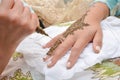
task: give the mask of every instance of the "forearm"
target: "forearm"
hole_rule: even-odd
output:
[[[108,15],[109,17],[109,9],[106,4],[102,3],[98,2],[100,3],[97,3],[90,7],[90,8],[87,13],[87,15],[85,19],[85,23],[86,22],[90,24],[92,24],[96,23],[101,22],[101,20],[105,19]]]

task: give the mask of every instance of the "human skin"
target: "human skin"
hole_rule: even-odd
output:
[[[50,57],[51,59],[50,63],[48,63],[48,67],[50,68],[54,66],[59,59],[64,56],[69,49],[71,49],[70,57],[69,58],[66,65],[68,69],[72,68],[76,62],[81,52],[82,52],[89,42],[93,42],[93,51],[94,49],[95,53],[99,53],[100,50],[102,46],[102,32],[100,24],[101,21],[106,18],[109,14],[109,8],[105,5],[107,4],[102,3],[98,2],[100,3],[96,3],[92,6],[90,8],[88,11],[86,16],[84,20],[85,24],[86,23],[90,25],[88,27],[84,27],[84,29],[79,29],[73,32],[75,33],[66,37],[68,38],[65,38],[63,42],[56,48],[52,54],[53,54],[53,55],[45,57],[44,60],[47,61]],[[62,37],[62,34],[59,35],[54,38],[44,46],[44,48],[48,48],[53,46],[56,41],[57,40]]]
[[[29,8],[24,6],[20,0],[15,0],[17,1],[11,0],[2,0],[0,4],[0,74],[2,73],[9,61],[9,60],[14,52],[16,48],[22,40],[30,34],[34,32],[36,28],[39,24],[38,18],[37,18],[36,14],[32,13],[31,13]]]

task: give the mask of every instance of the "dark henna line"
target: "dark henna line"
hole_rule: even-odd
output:
[[[74,34],[74,30],[75,31],[79,29],[82,29],[80,30],[85,29],[83,28],[90,25],[88,23],[84,23],[84,20],[87,14],[88,13],[85,14],[78,20],[74,23],[64,32],[62,36],[63,36],[63,38],[65,38],[69,35],[70,35]],[[51,56],[53,52],[62,42],[61,40],[62,38],[59,38],[50,49],[47,54],[47,55]],[[88,11],[87,10],[87,12],[88,12]]]
[[[74,34],[74,30],[75,31],[79,29],[82,29],[87,26],[89,26],[89,24],[85,23],[84,22],[85,16],[88,14],[84,14],[82,17],[82,18],[79,19],[74,23],[63,33],[63,37],[65,38],[69,35]]]
[[[39,25],[36,29],[36,32],[39,33],[43,34],[44,35],[49,36]]]
[[[59,38],[55,43],[50,49],[47,53],[47,55],[51,56],[53,52],[62,42]]]

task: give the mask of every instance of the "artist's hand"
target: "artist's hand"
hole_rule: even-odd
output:
[[[99,23],[94,23],[96,24],[91,24],[88,26],[83,28],[85,29],[81,30],[83,29],[79,30],[79,29],[76,31],[74,31],[74,34],[68,36],[67,38],[63,39],[65,41],[61,42],[63,43],[59,45],[57,49],[55,49],[55,50],[52,54],[54,55],[46,57],[45,60],[50,59],[48,58],[52,57],[51,61],[48,65],[48,67],[50,67],[54,66],[59,59],[65,55],[67,51],[71,49],[70,57],[69,58],[67,64],[66,64],[68,69],[73,67],[75,63],[76,63],[78,58],[84,49],[87,45],[88,43],[92,41],[93,43],[93,50],[97,53],[99,53],[100,50],[102,45],[102,33],[101,28]],[[62,34],[59,35],[53,39],[48,43],[44,46],[45,48],[53,46],[53,45],[57,39],[62,37]]]
[[[15,49],[18,45],[24,38],[30,34],[35,31],[35,30],[38,25],[38,19],[36,15],[32,13],[31,13],[29,8],[24,6],[21,1],[22,0],[2,0],[1,4],[0,5],[0,50],[6,52],[4,51],[8,51],[8,53],[10,49],[10,52],[15,50]],[[4,52],[3,54],[5,54]]]

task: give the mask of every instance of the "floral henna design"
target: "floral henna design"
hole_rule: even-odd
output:
[[[62,42],[63,41],[65,40],[63,39],[64,38],[65,38],[69,35],[71,35],[75,33],[73,32],[79,29],[84,29],[84,27],[89,26],[89,24],[84,22],[85,16],[86,18],[87,13],[85,14],[79,19],[68,28],[62,35],[63,37],[63,38],[60,38],[58,39],[50,49],[47,54],[47,55],[51,56],[53,52]]]

